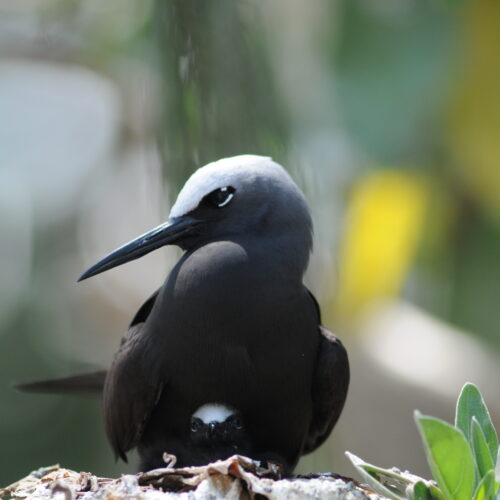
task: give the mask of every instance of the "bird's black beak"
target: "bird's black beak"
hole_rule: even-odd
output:
[[[142,235],[117,249],[84,272],[79,278],[78,282],[143,256],[160,247],[171,244],[177,244],[187,236],[193,232],[195,227],[199,225],[201,221],[188,216],[183,216],[170,219],[163,224]]]
[[[209,426],[208,432],[209,438],[213,440],[214,439],[218,438],[219,434],[219,425],[215,422],[211,422],[207,425]]]

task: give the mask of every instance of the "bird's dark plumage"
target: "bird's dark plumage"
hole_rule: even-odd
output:
[[[313,296],[302,284],[312,242],[310,216],[302,194],[282,168],[267,158],[244,156],[215,162],[197,171],[182,190],[166,223],[112,253],[82,275],[83,279],[140,256],[165,244],[176,244],[186,250],[161,287],[138,311],[122,341],[105,379],[103,394],[106,431],[116,455],[124,459],[128,451],[137,446],[144,469],[162,465],[163,452],[176,453],[178,465],[192,465],[208,459],[223,458],[231,444],[221,439],[202,444],[192,439],[191,422],[196,409],[211,402],[236,409],[245,424],[243,451],[256,459],[278,461],[290,472],[301,455],[317,448],[329,435],[343,408],[349,381],[349,367],[345,349],[335,336],[321,326],[319,308]]]
[[[17,389],[24,392],[51,394],[65,394],[83,396],[101,397],[107,372],[106,370],[100,370],[98,371],[55,378],[22,383],[13,386]]]
[[[225,459],[235,454],[248,456],[252,455],[252,439],[240,413],[236,410],[224,408],[225,415],[210,415],[214,408],[216,413],[221,406],[206,404],[191,417],[190,430],[188,436],[181,439],[172,437],[169,442],[169,453],[181,458],[183,464],[202,465],[218,460]],[[143,457],[141,468],[145,470],[162,466],[156,454]]]
[[[327,438],[340,417],[346,399],[349,382],[349,374],[347,353],[341,342],[334,334],[324,327],[320,326],[319,329],[321,334],[313,386],[313,412],[308,434],[304,444],[303,454],[310,453],[320,446]]]

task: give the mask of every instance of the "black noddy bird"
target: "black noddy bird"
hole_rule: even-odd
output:
[[[251,155],[242,155],[213,162],[197,170],[181,190],[166,222],[116,250],[83,273],[80,281],[140,257],[165,245],[177,245],[185,251],[160,288],[140,308],[123,338],[109,370],[57,380],[23,384],[22,389],[43,392],[103,393],[105,429],[115,455],[125,460],[127,451],[137,447],[141,460],[141,471],[163,466],[163,452],[176,453],[178,466],[199,464],[206,460],[223,459],[235,446],[252,458],[280,462],[288,473],[292,472],[300,456],[318,448],[330,434],[344,406],[349,382],[349,366],[347,354],[339,339],[321,325],[320,310],[314,297],[302,282],[312,246],[312,221],[304,196],[287,172],[270,158]],[[227,409],[226,418],[219,416],[212,421],[223,424],[227,417],[234,416],[224,426],[232,426],[229,433],[213,433],[211,443],[206,430],[212,423],[201,409],[207,405]],[[193,432],[193,422],[200,427],[200,439]]]
[[[169,454],[182,457],[184,462],[193,465],[204,465],[237,454],[247,456],[252,455],[252,440],[244,423],[243,417],[238,410],[219,404],[206,404],[196,410],[191,419],[190,435],[188,439],[171,440],[169,444]]]

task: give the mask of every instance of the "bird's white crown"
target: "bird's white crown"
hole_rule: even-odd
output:
[[[294,184],[292,179],[282,166],[273,161],[270,157],[251,155],[241,155],[222,159],[208,164],[195,171],[188,180],[180,192],[175,203],[171,209],[169,217],[173,218],[185,215],[197,207],[204,196],[217,189],[236,184],[246,178],[258,175],[272,175],[280,178],[285,182]]]
[[[223,423],[227,418],[235,413],[235,410],[229,407],[222,404],[216,403],[210,403],[204,405],[197,409],[193,416],[200,419],[206,424],[213,422]]]

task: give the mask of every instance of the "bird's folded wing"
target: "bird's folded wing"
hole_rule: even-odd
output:
[[[106,379],[104,390],[104,416],[107,435],[116,455],[126,461],[126,452],[137,445],[146,424],[161,395],[163,383],[158,371],[149,363],[145,351],[146,345],[143,333],[144,323],[140,323],[130,327],[117,352]]]
[[[107,370],[99,370],[91,372],[81,373],[66,376],[25,382],[13,385],[14,388],[23,392],[46,394],[66,394],[78,396],[87,396],[100,397],[102,396]],[[131,323],[130,327],[143,323],[149,315],[157,297],[159,290],[149,297],[139,309]],[[125,342],[127,337],[126,335],[121,342]]]
[[[68,376],[27,382],[14,385],[14,388],[24,392],[48,394],[66,394],[82,396],[90,396],[101,397],[103,391],[104,381],[106,377],[106,369],[87,373],[76,374]]]
[[[350,376],[347,352],[338,338],[326,328],[320,326],[320,342],[312,390],[313,404],[313,414],[309,432],[304,445],[303,454],[311,452],[321,445],[327,438],[337,421],[342,411],[346,399]]]
[[[154,305],[160,290],[158,289],[144,302],[135,315],[132,321],[129,326],[130,328],[140,323],[144,323],[147,319]],[[125,335],[123,339],[126,339],[127,335]]]

